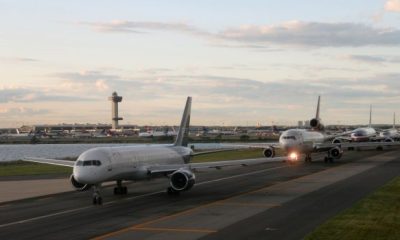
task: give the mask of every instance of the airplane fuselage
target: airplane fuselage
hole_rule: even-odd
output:
[[[370,141],[372,137],[373,138],[377,136],[377,134],[374,128],[368,127],[364,127],[366,128],[358,128],[354,130],[350,137],[351,137],[351,140],[355,142]]]
[[[149,145],[147,146],[134,146],[112,147],[102,147],[91,149],[81,154],[77,160],[73,168],[73,177],[79,182],[85,184],[95,184],[108,181],[123,180],[139,180],[149,178],[148,171],[148,166],[181,164],[189,162],[192,151],[190,148],[170,145]]]
[[[293,151],[297,151],[301,153],[309,153],[313,151],[315,144],[322,143],[326,140],[325,135],[320,132],[316,131],[311,131],[304,129],[289,129],[291,130],[284,131],[281,135],[279,141],[280,144],[285,151],[289,152]]]

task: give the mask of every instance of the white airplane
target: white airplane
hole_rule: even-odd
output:
[[[196,155],[211,153],[209,152],[193,153],[192,149],[187,147],[191,107],[192,98],[188,97],[175,143],[170,145],[157,144],[159,145],[134,146],[112,147],[100,147],[91,149],[81,154],[78,158],[76,162],[63,160],[35,158],[26,158],[23,160],[41,163],[73,167],[73,172],[70,179],[73,186],[79,191],[93,189],[93,204],[102,204],[102,198],[100,194],[101,183],[109,181],[116,181],[118,186],[114,188],[114,195],[127,194],[127,187],[122,185],[122,181],[127,180],[145,180],[154,177],[166,176],[169,177],[170,185],[166,191],[170,194],[174,194],[191,189],[195,183],[195,178],[194,169],[209,168],[219,168],[227,166],[256,164],[274,161],[282,161],[287,159],[286,157],[278,158],[272,160],[267,158],[199,163],[190,163],[191,158]],[[216,150],[215,152],[224,150]]]
[[[386,142],[392,142],[400,139],[400,134],[396,127],[396,117],[394,112],[393,117],[393,127],[389,129],[387,129],[380,131],[379,135],[380,137],[385,139]]]
[[[25,138],[33,136],[31,133],[22,133],[18,130],[20,129],[15,129],[15,132],[13,133],[5,133],[1,134],[0,132],[0,137],[5,138]]]
[[[354,143],[350,142],[346,143],[337,143],[331,141],[341,135],[326,135],[324,132],[324,126],[320,118],[320,95],[318,99],[316,114],[315,118],[311,119],[310,122],[311,130],[303,129],[290,129],[282,132],[278,143],[274,143],[251,145],[241,145],[241,147],[260,148],[264,149],[263,153],[265,157],[273,159],[275,156],[275,148],[281,148],[286,152],[289,160],[292,161],[297,161],[301,154],[305,154],[305,162],[312,162],[311,154],[318,152],[326,152],[325,162],[332,162],[336,159],[340,159],[343,153],[342,148],[361,147],[379,147],[391,145],[396,145],[396,143],[384,142],[386,143],[374,142]]]
[[[361,127],[348,132],[341,134],[343,135],[350,134],[350,135],[349,139],[343,136],[338,137],[333,140],[333,143],[340,143],[344,141],[353,142],[374,142],[378,141],[389,142],[393,142],[398,139],[400,138],[400,135],[395,127],[395,122],[392,127],[394,128],[381,131],[378,135],[378,133],[376,129],[372,127],[372,105],[370,105],[370,111],[369,122],[368,127]],[[394,121],[395,121],[395,115],[394,117]]]

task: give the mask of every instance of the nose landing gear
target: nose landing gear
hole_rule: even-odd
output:
[[[98,185],[93,185],[93,205],[102,205],[103,201],[102,203],[102,198],[100,194],[100,187],[102,186]]]
[[[311,163],[312,161],[312,159],[311,154],[306,154],[305,158],[305,162],[307,163]]]

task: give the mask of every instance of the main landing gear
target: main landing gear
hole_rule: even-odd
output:
[[[311,154],[306,154],[305,158],[305,162],[308,163],[312,162],[312,159]]]
[[[327,163],[333,163],[334,161],[332,157],[326,156],[325,155],[324,162]]]
[[[93,185],[93,205],[102,205],[102,198],[100,194],[100,185]]]
[[[329,151],[327,155],[327,156],[324,157],[324,162],[327,163],[333,163],[334,161],[334,159],[331,155]]]
[[[114,195],[126,195],[128,191],[127,192],[127,188],[126,186],[122,186],[122,180],[117,180],[117,187],[114,188]]]

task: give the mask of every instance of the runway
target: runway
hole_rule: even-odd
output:
[[[339,212],[400,173],[400,163],[397,156],[400,151],[379,152],[373,151],[347,152],[338,164],[325,164],[320,161],[310,164],[289,165],[282,163],[275,163],[253,166],[204,171],[196,173],[198,182],[193,189],[178,196],[169,196],[164,192],[168,184],[167,178],[129,184],[129,194],[125,196],[113,196],[111,187],[103,189],[104,206],[91,206],[91,192],[70,192],[39,198],[23,200],[0,205],[0,239],[86,239],[90,238],[105,239],[230,239],[267,239],[300,239],[320,223]]]

